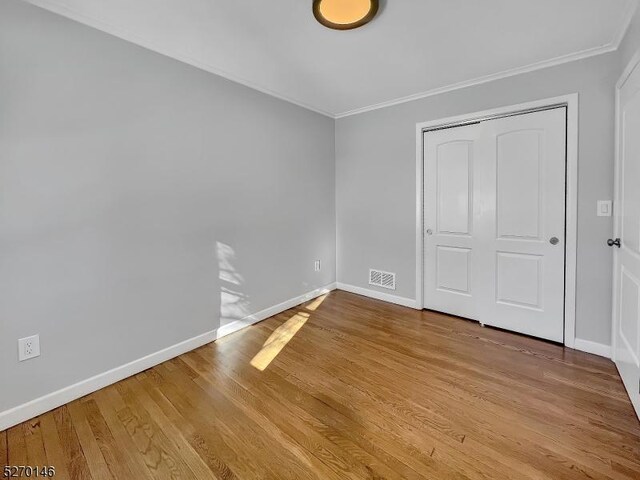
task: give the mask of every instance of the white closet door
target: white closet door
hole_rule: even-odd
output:
[[[485,324],[559,342],[564,340],[564,305],[566,125],[566,108],[550,110],[503,118],[484,122],[479,167],[482,177],[478,182],[481,186],[482,220],[478,227],[481,240],[479,268],[482,276],[480,283],[480,319]]]
[[[425,236],[425,261],[424,296],[427,308],[469,318],[477,318],[478,306],[474,267],[475,247],[478,240],[474,230],[474,212],[476,148],[481,124],[467,126],[446,129],[424,133],[424,152],[425,166],[424,170]]]
[[[564,290],[566,109],[561,108],[485,121],[475,125],[424,133],[425,205],[425,307],[477,320],[485,324],[561,342],[564,328]]]
[[[614,244],[614,306],[613,329],[614,348],[613,357],[636,411],[640,416],[640,239],[640,137],[638,133],[640,129],[640,66],[636,66],[619,91],[618,125],[619,125],[617,178],[616,187],[616,235],[620,237],[618,249]]]

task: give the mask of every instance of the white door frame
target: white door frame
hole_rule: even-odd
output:
[[[566,229],[564,331],[564,345],[573,349],[575,344],[576,286],[577,242],[578,144],[578,117],[579,95],[576,93],[550,98],[451,117],[416,124],[416,303],[418,309],[424,309],[423,289],[424,267],[424,234],[423,217],[424,213],[423,194],[423,173],[424,169],[423,146],[423,135],[425,131],[448,127],[453,127],[489,119],[555,107],[567,106],[567,117],[566,198]]]
[[[620,184],[621,144],[622,139],[621,136],[620,113],[621,113],[620,94],[622,88],[635,69],[640,63],[640,50],[638,50],[629,62],[616,84],[615,91],[615,149],[614,172],[614,193],[613,216],[613,238],[621,238],[621,224],[619,214],[619,206],[622,202]],[[618,275],[617,275],[619,259],[614,250],[613,254],[612,305],[612,336],[611,357],[614,362],[616,361],[618,317],[617,312],[616,292],[618,287]]]

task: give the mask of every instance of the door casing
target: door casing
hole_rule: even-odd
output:
[[[576,282],[577,248],[578,136],[578,119],[579,95],[575,93],[567,95],[534,101],[420,123],[416,124],[416,302],[418,310],[424,308],[423,290],[424,268],[424,227],[423,223],[424,209],[424,191],[423,176],[424,172],[423,143],[423,135],[426,131],[459,126],[475,122],[551,108],[567,106],[566,199],[565,275],[564,334],[564,345],[571,348],[575,347]]]

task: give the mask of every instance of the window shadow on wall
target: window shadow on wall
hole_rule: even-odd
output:
[[[250,314],[250,301],[249,296],[241,291],[246,279],[235,269],[236,257],[234,249],[229,245],[219,241],[215,243],[219,270],[220,292],[220,327],[245,318]]]

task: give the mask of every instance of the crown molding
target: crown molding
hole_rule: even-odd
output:
[[[348,111],[337,114],[334,118],[338,119],[409,102],[454,91],[491,82],[502,79],[551,67],[615,51],[617,47],[611,44],[593,48],[543,61],[512,69],[476,78],[468,81],[464,81],[395,99]]]
[[[225,71],[219,68],[194,58],[189,54],[157,45],[153,42],[124,29],[120,28],[87,15],[82,14],[62,5],[54,0],[24,0],[28,3],[114,36],[142,47],[155,53],[163,55],[216,75],[278,99],[298,106],[330,118],[335,119],[335,115],[322,109],[281,94],[259,85],[253,82]]]
[[[159,54],[164,55],[278,99],[298,106],[333,119],[338,119],[393,106],[494,81],[604,54],[616,51],[622,42],[630,25],[638,5],[638,0],[633,0],[629,5],[625,13],[623,23],[610,42],[604,45],[515,68],[440,87],[398,98],[338,113],[333,113],[268,89],[248,80],[196,59],[186,53],[161,47],[150,41],[128,31],[89,16],[82,14],[62,5],[55,0],[25,0],[26,2],[130,42]]]
[[[625,14],[622,26],[612,40],[611,44],[614,45],[616,50],[619,48],[628,30],[638,7],[638,0],[634,0],[630,2],[630,3]]]
[[[343,112],[335,115],[337,119],[405,103],[486,83],[563,64],[615,51],[619,48],[629,28],[638,5],[638,0],[632,0],[625,11],[623,23],[610,42],[605,45],[573,53],[515,68],[465,81],[460,82],[414,94]]]

